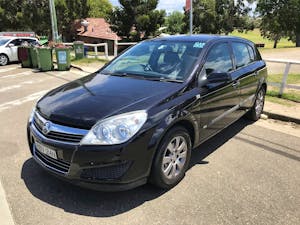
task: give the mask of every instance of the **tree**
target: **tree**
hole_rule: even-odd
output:
[[[111,15],[108,19],[111,25],[112,30],[116,32],[120,36],[124,36],[128,39],[131,38],[135,38],[139,39],[144,36],[156,35],[158,28],[164,23],[165,11],[155,10],[158,4],[158,0],[119,0],[121,7],[116,7]],[[133,35],[131,34],[136,33]]]
[[[193,9],[194,24],[193,31],[196,33],[216,33],[220,34],[222,33],[227,34],[231,32],[235,29],[237,29],[240,31],[252,29],[253,27],[252,23],[249,23],[247,16],[250,10],[250,6],[247,6],[246,2],[252,2],[254,1],[236,0],[203,0],[201,1],[193,0]],[[185,16],[186,28],[185,26],[186,31],[188,30],[189,18],[189,13],[186,11]]]
[[[22,3],[22,7],[24,24],[33,31],[39,34],[47,35],[51,33],[51,22],[49,5],[49,1],[47,0],[32,0],[30,1],[25,1]]]
[[[296,42],[296,47],[300,47],[300,19],[299,15],[300,9],[300,0],[258,0],[257,11],[261,17],[261,31],[263,36],[275,41],[274,42],[274,47],[276,47],[278,41],[283,37],[289,37],[292,41]]]
[[[13,0],[15,1],[9,0],[1,0],[0,3],[0,18],[1,30],[5,30],[9,31],[16,30],[27,30],[28,26],[24,23],[23,16],[22,5],[23,1],[21,0]]]
[[[166,27],[166,32],[170,34],[178,34],[182,33],[185,26],[184,18],[184,14],[178,11],[173,11],[166,19],[166,24],[165,22],[167,29]]]
[[[110,0],[88,0],[87,2],[89,10],[88,15],[88,17],[99,18],[105,18],[112,13],[113,6],[112,5],[109,1]]]

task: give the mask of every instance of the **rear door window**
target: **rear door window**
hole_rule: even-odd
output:
[[[20,46],[22,42],[21,39],[15,39],[11,41],[10,44],[14,44],[14,46]]]
[[[249,52],[248,48],[247,46],[249,45],[239,42],[234,42],[232,43],[233,51],[235,58],[236,67],[237,69],[242,67],[246,66],[252,62]]]

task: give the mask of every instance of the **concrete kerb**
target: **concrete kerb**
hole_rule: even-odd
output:
[[[292,122],[298,124],[300,124],[300,119],[292,117],[287,116],[280,114],[272,113],[267,111],[263,111],[264,114],[268,116],[268,118],[276,120],[278,120],[286,122]]]
[[[14,225],[14,221],[8,204],[6,199],[5,192],[2,185],[1,180],[0,181],[0,224],[3,225]]]

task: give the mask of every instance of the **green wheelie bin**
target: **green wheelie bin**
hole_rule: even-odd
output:
[[[38,69],[41,71],[49,71],[53,70],[54,66],[53,68],[52,48],[46,47],[39,47],[41,48],[37,48]]]
[[[38,61],[37,50],[36,48],[32,46],[32,47],[29,48],[30,58],[31,58],[32,68],[38,68]]]
[[[57,67],[59,71],[64,71],[69,70],[71,65],[70,53],[70,49],[71,48],[63,46],[65,47],[57,47],[55,48],[57,64]]]
[[[84,58],[84,42],[80,41],[75,41],[73,44],[75,52],[75,57],[76,59],[80,59]]]

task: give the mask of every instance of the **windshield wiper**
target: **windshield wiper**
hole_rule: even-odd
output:
[[[179,83],[183,83],[183,80],[179,80],[173,79],[162,77],[145,77],[145,79],[153,81],[169,82]]]

